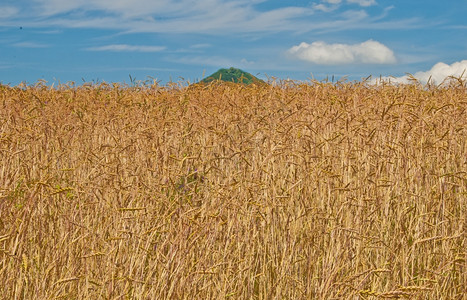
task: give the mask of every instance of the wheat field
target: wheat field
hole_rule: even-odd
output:
[[[340,82],[336,84],[319,82],[266,85],[214,84],[186,86],[181,84],[130,86],[103,83],[78,86],[64,85],[53,88],[44,84],[0,87],[0,299],[7,299],[465,299],[467,280],[466,246],[467,208],[467,89],[464,81],[444,86],[398,85],[370,85],[363,82]]]

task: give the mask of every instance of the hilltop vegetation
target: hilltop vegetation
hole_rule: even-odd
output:
[[[200,82],[204,83],[208,83],[212,81],[219,80],[227,82],[242,83],[246,84],[259,83],[263,83],[265,82],[259,79],[247,72],[232,67],[228,69],[220,69],[211,75],[205,78]]]
[[[413,85],[371,87],[362,83],[318,83],[294,85],[248,85],[220,83],[190,87],[120,87],[115,84],[52,89],[46,86],[16,87],[0,86],[0,292],[3,299],[376,299],[395,298],[418,299],[464,299],[467,279],[466,265],[467,165],[467,92],[464,84],[426,89]]]

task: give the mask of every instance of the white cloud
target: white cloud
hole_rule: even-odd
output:
[[[455,62],[451,65],[441,62],[436,64],[428,71],[420,71],[413,74],[413,77],[422,83],[426,84],[429,80],[436,84],[440,84],[450,76],[457,77],[461,77],[465,80],[467,80],[467,60],[461,60],[463,61]],[[382,77],[381,79],[384,81],[389,81],[395,83],[410,83],[410,76],[408,75],[398,77]],[[380,80],[378,77],[374,82],[379,82]]]
[[[232,0],[228,1],[222,0],[160,0],[156,1],[150,0],[76,0],[72,1],[54,0],[36,0],[41,15],[58,21],[58,25],[70,27],[90,27],[126,29],[130,31],[149,32],[200,32],[213,30],[220,31],[227,29],[233,31],[240,27],[242,32],[249,27],[249,31],[261,31],[265,29],[274,30],[281,27],[274,25],[282,24],[287,20],[290,24],[297,18],[311,15],[313,11],[310,7],[295,7],[291,6],[265,11],[258,11],[253,8],[254,5],[263,1]],[[100,12],[101,16],[97,18],[90,17],[96,12]],[[62,14],[70,14],[65,18]]]
[[[295,58],[317,64],[329,65],[350,64],[354,63],[367,64],[386,64],[395,63],[396,61],[393,51],[386,46],[376,41],[370,40],[359,44],[348,45],[350,44],[328,44],[322,41],[314,42],[310,44],[303,42],[299,46],[294,46],[287,51],[288,54]]]
[[[214,67],[231,66],[240,66],[237,60],[230,58],[213,55],[207,56],[194,56],[190,55],[188,56],[181,56],[167,57],[167,61],[171,61],[178,64],[179,63],[190,65],[196,65],[205,67],[208,66]]]
[[[13,67],[13,65],[8,64],[1,62],[0,63],[0,69],[8,69]]]
[[[34,0],[29,3],[27,8],[22,9],[22,13],[17,15],[21,17],[22,26],[34,27],[67,28],[95,28],[120,30],[126,33],[139,32],[180,33],[219,33],[223,34],[234,32],[273,32],[294,30],[301,30],[311,24],[307,18],[316,11],[310,6],[296,6],[290,5],[268,10],[259,10],[255,6],[265,0],[157,0],[132,0]],[[19,20],[0,19],[0,25],[6,25],[10,26]]]
[[[330,12],[338,8],[339,7],[335,5],[329,6],[327,6],[323,4],[314,4],[313,7],[313,9],[325,12]]]
[[[357,4],[361,6],[366,7],[371,6],[376,4],[376,1],[374,0],[348,0],[345,2],[352,4]],[[341,4],[342,0],[323,0],[323,2],[334,5]],[[316,5],[319,6],[321,5]]]
[[[365,7],[371,6],[376,4],[376,1],[374,0],[347,0],[348,3],[354,3],[359,5]]]
[[[242,58],[240,61],[242,65],[254,65],[255,63],[254,61],[250,61],[245,58]]]
[[[343,12],[342,15],[345,19],[352,20],[362,20],[368,17],[368,15],[366,11],[362,10],[350,10]]]
[[[178,64],[180,63],[190,65],[194,65],[206,67],[208,66],[213,67],[220,68],[218,67],[233,66],[239,68],[250,68],[255,66],[255,69],[263,69],[262,66],[257,66],[257,61],[248,60],[245,58],[238,59],[238,58],[227,57],[212,55],[206,56],[208,55],[189,55],[187,56],[178,56],[168,57],[167,60],[175,62]]]
[[[9,6],[0,6],[0,19],[13,17],[13,16],[17,15],[19,11],[17,8]]]
[[[166,34],[189,33],[200,33],[222,35],[233,33],[253,33],[270,32],[275,33],[289,31],[297,33],[327,31],[325,32],[355,29],[404,29],[425,26],[421,24],[419,19],[399,19],[391,21],[382,21],[386,15],[386,10],[382,15],[371,17],[364,11],[350,11],[331,15],[327,18],[309,18],[320,11],[331,12],[351,0],[313,0],[315,4],[302,6],[286,2],[276,9],[261,9],[255,5],[267,0],[137,0],[130,1],[126,0],[16,0],[15,5],[19,8],[7,14],[0,8],[0,15],[4,14],[11,17],[0,18],[0,26],[16,26],[16,24],[29,28],[47,28],[57,30],[65,28],[83,28],[116,30],[125,33],[162,33]],[[366,5],[375,1],[359,0],[358,3]]]
[[[13,46],[23,48],[46,48],[50,46],[45,44],[40,43],[30,42],[17,42],[19,43],[14,43]]]
[[[116,44],[111,44],[113,45],[108,45],[96,47],[87,48],[87,50],[94,51],[107,51],[124,52],[122,51],[131,52],[157,52],[165,50],[166,48],[162,46],[144,46],[138,45]]]
[[[198,49],[207,48],[211,47],[211,44],[207,43],[198,43],[200,44],[195,44],[190,46],[189,48],[194,49]]]

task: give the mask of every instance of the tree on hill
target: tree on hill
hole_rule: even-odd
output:
[[[204,83],[208,83],[212,81],[219,80],[229,82],[249,84],[256,83],[265,83],[261,80],[247,72],[232,67],[228,69],[220,69],[211,75],[205,78],[200,82]]]

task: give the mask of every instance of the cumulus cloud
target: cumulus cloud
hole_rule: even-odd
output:
[[[451,76],[456,77],[462,77],[462,79],[467,80],[467,60],[463,60],[461,61],[452,63],[451,65],[441,62],[436,64],[428,71],[420,71],[413,74],[413,77],[422,83],[426,83],[430,81],[436,84],[440,84]],[[407,75],[399,77],[382,77],[381,79],[384,81],[389,81],[395,83],[409,83],[412,76]],[[379,82],[380,78],[375,81]]]
[[[393,51],[386,46],[374,40],[369,40],[359,44],[328,44],[322,41],[314,42],[310,44],[303,42],[299,46],[294,46],[287,51],[289,55],[295,58],[317,64],[329,65],[350,64],[389,64],[397,62],[393,52]]]
[[[110,44],[112,45],[107,45],[103,46],[87,48],[87,50],[92,51],[107,51],[124,52],[122,51],[131,52],[157,52],[165,50],[166,48],[162,46],[144,46],[138,45],[116,44]]]

